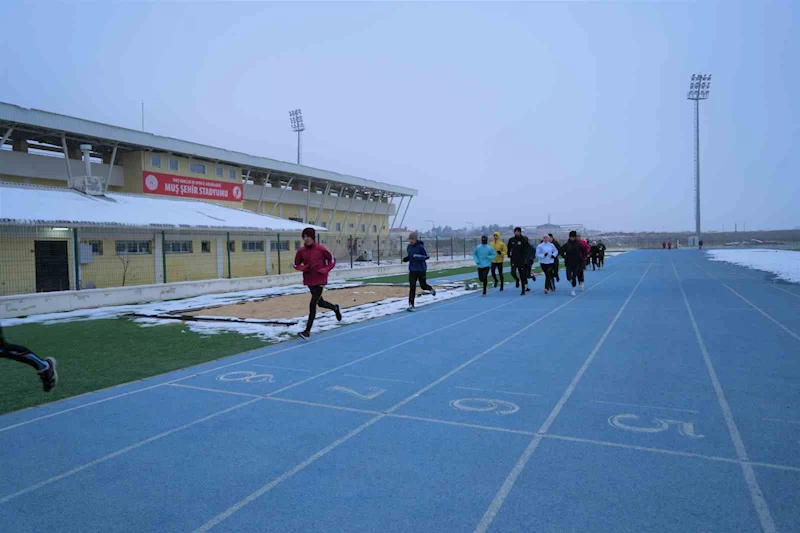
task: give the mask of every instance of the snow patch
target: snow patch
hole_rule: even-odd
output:
[[[769,272],[773,274],[779,279],[795,283],[800,283],[800,252],[784,250],[756,249],[749,250],[712,250],[705,253],[711,261],[726,262],[753,269]]]

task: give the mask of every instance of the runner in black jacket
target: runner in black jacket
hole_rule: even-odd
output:
[[[531,257],[532,249],[528,238],[521,234],[521,228],[517,227],[514,231],[514,236],[507,243],[508,253],[511,263],[511,273],[516,282],[516,286],[519,288],[521,283],[521,294],[524,295],[527,289],[527,261]]]
[[[571,282],[573,289],[570,296],[575,296],[575,290],[576,282],[580,282],[580,287],[583,292],[584,288],[584,276],[583,272],[587,255],[584,247],[578,239],[575,231],[571,231],[569,235],[569,239],[561,248],[561,254],[565,259],[565,263],[567,280]]]
[[[548,234],[557,250],[559,255],[556,256],[553,268],[553,272],[556,282],[560,282],[559,269],[559,259],[561,252],[561,245],[558,240],[553,237],[553,234]],[[555,290],[555,282],[553,285],[553,290]]]

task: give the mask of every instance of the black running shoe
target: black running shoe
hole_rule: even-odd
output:
[[[498,281],[494,281],[494,288],[497,288],[498,286]]]
[[[39,376],[42,382],[44,392],[49,392],[56,386],[58,381],[57,366],[57,362],[55,358],[50,357],[45,359],[48,364],[47,368],[39,372]]]
[[[520,286],[520,282],[518,281],[516,281],[516,288],[519,288]]]
[[[431,288],[431,291],[430,291],[432,295],[433,296],[435,297],[436,296],[436,292],[435,288]]]
[[[337,320],[337,321],[341,321],[342,319],[342,314],[340,308],[341,307],[337,304],[334,309]]]
[[[301,339],[307,341],[308,341],[310,336],[310,332],[304,331],[303,331],[298,334]]]

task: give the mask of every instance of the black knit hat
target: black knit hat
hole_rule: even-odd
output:
[[[307,236],[315,240],[316,233],[314,229],[310,227],[306,227],[302,232],[301,237],[304,238]]]
[[[483,244],[487,244],[488,242],[488,236],[484,235],[481,238],[481,243]]]
[[[569,237],[577,237],[577,232],[575,230],[571,230],[569,234]]]

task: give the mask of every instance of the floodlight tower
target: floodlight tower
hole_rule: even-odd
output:
[[[689,90],[687,94],[687,99],[694,101],[695,107],[695,125],[694,129],[695,141],[695,201],[696,229],[696,239],[699,244],[701,237],[701,225],[700,188],[700,151],[699,128],[699,102],[709,98],[711,77],[711,74],[693,74],[691,78]]]
[[[305,129],[303,121],[302,114],[300,109],[297,109],[289,111],[291,125],[293,131],[297,133],[297,165],[301,164],[301,146],[302,148],[301,134]]]

